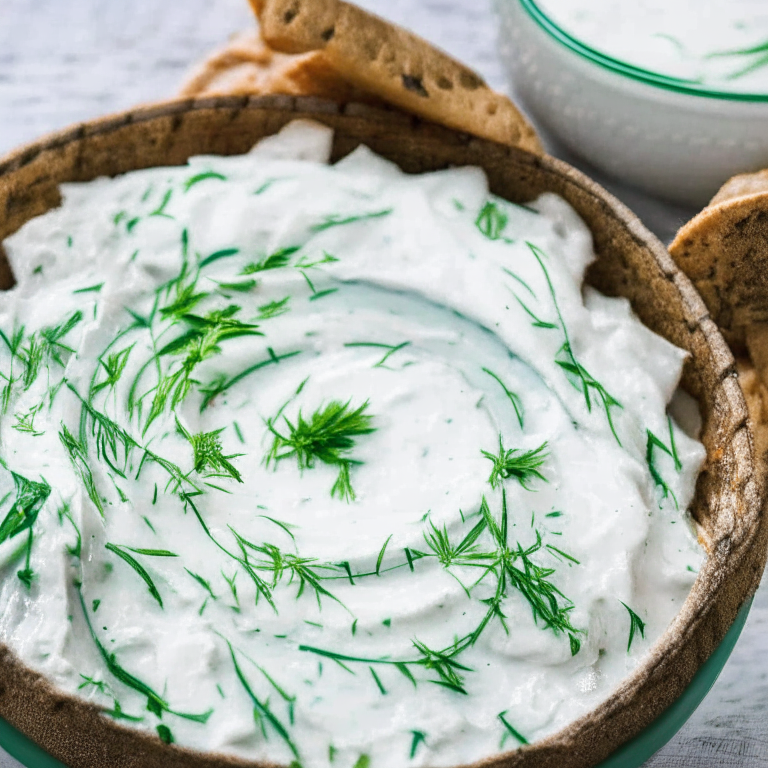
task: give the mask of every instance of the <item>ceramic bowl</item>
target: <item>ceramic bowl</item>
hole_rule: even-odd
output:
[[[587,279],[606,294],[626,296],[645,325],[689,352],[682,384],[698,401],[703,422],[701,438],[708,454],[691,508],[708,555],[678,616],[636,669],[599,707],[543,741],[488,758],[478,768],[582,768],[597,765],[642,731],[680,698],[706,660],[714,653],[758,585],[765,561],[768,527],[761,512],[763,498],[744,398],[736,377],[734,359],[697,293],[661,244],[629,210],[583,174],[557,159],[539,156],[426,123],[407,115],[353,104],[342,106],[314,98],[268,97],[226,97],[171,102],[79,125],[16,151],[0,161],[0,241],[18,229],[23,223],[59,204],[59,183],[88,180],[153,166],[183,164],[192,154],[241,154],[297,117],[315,119],[335,129],[333,155],[336,160],[363,143],[407,172],[425,172],[453,166],[476,165],[485,169],[493,192],[513,202],[524,203],[547,191],[559,194],[573,206],[592,230],[597,258]],[[102,714],[95,706],[57,690],[0,644],[0,716],[70,768],[224,768],[230,766],[264,768],[263,764],[167,745],[154,735],[129,729]],[[10,288],[14,278],[0,252],[0,287]]]
[[[500,21],[499,46],[517,95],[531,115],[576,154],[620,180],[672,201],[702,207],[728,178],[736,174],[768,167],[768,95],[719,92],[633,66],[593,49],[557,25],[534,0],[494,0]]]

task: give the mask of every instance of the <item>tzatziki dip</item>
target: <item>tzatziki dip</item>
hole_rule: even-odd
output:
[[[763,0],[640,0],[633,2],[614,0],[537,0],[537,4],[561,29],[597,51],[641,69],[715,90],[768,95],[768,4]]]
[[[481,169],[468,167],[410,176],[362,146],[330,166],[331,130],[298,120],[241,157],[194,157],[186,166],[150,169],[63,187],[61,206],[30,221],[4,243],[17,283],[1,300],[0,641],[64,692],[87,699],[124,725],[186,747],[284,764],[370,768],[466,764],[544,738],[599,705],[639,664],[679,612],[705,556],[687,510],[705,453],[690,424],[669,414],[697,408],[677,389],[685,353],[641,325],[625,299],[607,298],[582,282],[594,254],[590,232],[567,202],[549,193],[522,207],[493,196]]]

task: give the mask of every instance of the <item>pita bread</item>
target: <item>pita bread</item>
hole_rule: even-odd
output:
[[[261,39],[258,31],[238,34],[224,47],[214,52],[193,71],[181,88],[180,95],[186,97],[218,95],[285,94],[293,96],[315,96],[340,102],[355,101],[376,105],[382,102],[344,80],[325,60],[322,52],[312,52],[299,55],[282,54],[273,50]]]
[[[398,107],[443,125],[538,154],[544,152],[533,128],[509,99],[493,90],[474,72],[417,36],[354,5],[340,0],[250,0],[259,19],[263,38],[269,46],[282,53],[295,54],[322,51],[325,61],[346,80],[365,92],[373,94]]]

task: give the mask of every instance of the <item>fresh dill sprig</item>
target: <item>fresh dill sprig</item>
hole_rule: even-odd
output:
[[[61,367],[65,367],[64,353],[74,353],[74,350],[62,341],[82,319],[82,313],[78,310],[72,314],[69,318],[58,325],[41,329],[38,333],[29,336],[26,346],[17,349],[15,355],[25,367],[20,379],[24,390],[29,389],[36,380],[43,365],[48,365],[51,360],[55,362]],[[7,337],[6,344],[10,344]]]
[[[387,351],[379,361],[373,365],[374,368],[382,367],[386,367],[384,364],[392,355],[411,344],[409,340],[396,345],[390,345],[381,343],[369,342],[353,342],[345,343],[344,346],[349,348],[360,347],[364,347],[386,349]]]
[[[271,591],[285,578],[290,586],[295,580],[298,584],[296,599],[300,598],[306,589],[311,589],[314,593],[319,608],[321,608],[321,598],[326,597],[342,605],[340,600],[321,584],[323,577],[321,569],[333,570],[332,566],[319,564],[316,559],[285,552],[278,547],[268,542],[256,544],[247,540],[230,526],[243,555],[243,559],[252,569],[271,575]]]
[[[77,537],[75,546],[67,545],[67,550],[72,557],[81,558],[82,539],[80,530],[73,518],[69,504],[65,502],[57,511],[57,515],[59,520],[60,525],[63,524],[63,520],[67,519],[74,529]]]
[[[267,420],[267,427],[274,437],[272,446],[266,457],[266,464],[277,464],[283,459],[295,457],[301,470],[314,467],[316,461],[339,468],[339,474],[331,492],[332,496],[339,492],[341,498],[348,501],[355,498],[349,476],[350,465],[360,463],[346,456],[355,447],[355,438],[374,432],[376,428],[372,426],[373,416],[366,413],[369,404],[367,400],[356,409],[351,409],[349,400],[345,402],[333,401],[317,409],[307,421],[300,410],[295,424],[283,415],[288,434],[278,432],[273,419]]]
[[[282,361],[293,357],[300,354],[301,350],[294,351],[278,355],[269,347],[268,349],[269,357],[265,360],[259,362],[249,367],[237,374],[229,378],[223,377],[219,377],[215,379],[208,384],[199,388],[200,393],[204,395],[200,408],[201,412],[206,409],[217,396],[223,393],[249,375],[269,365],[278,364]]]
[[[569,334],[561,312],[554,287],[544,261],[545,255],[543,251],[532,243],[527,241],[527,245],[543,271],[564,337],[564,342],[555,359],[555,363],[562,368],[572,385],[583,394],[588,411],[591,412],[592,406],[590,392],[594,390],[603,405],[611,432],[619,445],[622,445],[614,426],[611,410],[614,407],[622,408],[621,403],[617,400],[578,362],[573,351]]]
[[[181,424],[177,416],[176,421],[177,429],[191,445],[193,452],[194,471],[207,477],[231,478],[242,484],[242,477],[239,471],[233,465],[230,460],[245,454],[237,454],[223,455],[223,451],[220,436],[224,428],[208,432],[199,432],[193,435]]]
[[[264,271],[286,267],[290,262],[291,256],[300,250],[300,246],[293,246],[279,249],[257,262],[249,262],[243,269],[241,275],[249,275]]]
[[[263,701],[257,697],[237,661],[234,649],[231,644],[227,641],[232,661],[235,669],[235,673],[250,699],[253,704],[254,710],[254,718],[258,724],[262,719],[274,729],[290,750],[296,760],[300,759],[299,753],[286,728],[278,718],[271,711],[268,700]]]
[[[30,408],[27,412],[14,414],[16,421],[12,428],[22,433],[30,434],[33,436],[42,436],[44,432],[37,431],[34,427],[34,421],[37,414],[42,407],[42,402]]]
[[[90,499],[103,518],[104,516],[104,507],[95,485],[92,471],[88,463],[86,450],[83,444],[73,436],[66,426],[62,421],[59,436],[61,442],[68,454],[71,462],[77,474],[80,478]]]
[[[157,352],[158,358],[168,355],[183,355],[181,365],[173,371],[162,374],[154,390],[154,395],[149,413],[143,430],[145,434],[152,422],[166,410],[170,400],[170,407],[174,408],[184,401],[193,381],[193,374],[198,365],[213,356],[221,352],[221,343],[227,340],[247,336],[263,336],[257,325],[242,322],[234,316],[242,310],[239,306],[231,305],[221,310],[214,310],[203,316],[185,313],[178,318],[189,326],[187,332],[178,337]]]
[[[121,547],[112,543],[107,543],[105,546],[107,550],[111,551],[127,563],[140,577],[146,584],[151,595],[157,601],[161,608],[164,608],[162,598],[151,577],[144,567],[133,557],[126,551],[130,548],[125,547]]]
[[[529,742],[521,733],[510,724],[506,718],[506,711],[500,712],[498,717],[504,726],[505,730],[505,734],[501,741],[500,747],[502,749],[508,737],[511,736],[515,739],[522,745],[527,745]]]
[[[30,565],[34,538],[33,527],[40,511],[51,493],[51,488],[42,476],[40,482],[31,480],[11,471],[14,484],[15,497],[10,509],[0,525],[0,544],[7,540],[27,531],[25,567],[18,572],[19,579],[30,589],[34,574]]]
[[[515,412],[519,425],[522,430],[524,422],[523,407],[521,399],[517,394],[509,390],[499,376],[487,368],[483,367],[482,370],[487,374],[497,381],[497,383],[501,386],[510,402]]]
[[[627,611],[630,618],[630,625],[627,652],[629,653],[636,633],[639,633],[644,640],[645,623],[633,610],[622,601],[620,601]]]
[[[125,368],[134,345],[132,345],[122,350],[108,355],[106,361],[100,356],[99,363],[104,371],[106,376],[104,380],[94,386],[92,390],[94,394],[105,388],[114,389],[122,375]]]
[[[656,486],[660,488],[662,492],[662,498],[666,498],[671,495],[677,509],[678,503],[675,494],[661,475],[655,463],[655,450],[657,449],[667,454],[673,460],[675,469],[679,472],[682,468],[675,444],[671,417],[668,416],[668,425],[670,437],[670,445],[668,446],[661,441],[650,429],[645,430],[647,434],[646,453],[646,461],[652,478]]]
[[[209,582],[201,576],[185,568],[185,571],[201,586],[207,591],[209,595],[212,599],[216,600],[218,599],[216,595],[213,591],[211,586]]]
[[[484,450],[481,451],[482,455],[491,461],[493,465],[488,481],[494,490],[503,480],[515,478],[525,490],[531,490],[527,484],[535,477],[548,482],[539,470],[549,456],[547,449],[548,442],[544,442],[538,448],[523,452],[518,449],[505,450],[502,437],[500,433],[498,454],[493,454]]]
[[[286,296],[281,300],[276,300],[260,306],[258,308],[258,319],[261,320],[270,319],[286,313],[289,309],[288,304],[290,300],[290,296]]]
[[[96,634],[93,627],[85,604],[80,585],[76,585],[83,615],[91,637],[99,652],[110,674],[123,684],[140,694],[147,697],[147,709],[159,717],[165,712],[196,722],[205,724],[213,712],[212,708],[203,714],[190,714],[178,712],[171,709],[167,701],[150,687],[123,668],[117,661],[115,653],[108,653]]]

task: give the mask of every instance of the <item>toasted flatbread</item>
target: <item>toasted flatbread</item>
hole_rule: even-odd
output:
[[[362,91],[347,81],[326,62],[322,52],[313,52],[297,55],[279,53],[266,45],[257,31],[237,35],[224,47],[212,53],[192,72],[181,88],[180,95],[186,97],[209,95],[282,94],[297,96],[315,96],[341,102],[355,101],[376,105],[382,103],[379,99]]]
[[[354,5],[340,0],[250,0],[260,22],[262,35],[269,47],[286,54],[322,52],[325,61],[346,80],[365,92],[373,94],[398,107],[446,126],[540,154],[543,150],[534,129],[509,99],[493,90],[474,72],[417,36]]]
[[[679,266],[692,280],[702,296],[712,317],[722,330],[728,341],[737,352],[743,352],[747,344],[747,329],[758,324],[768,324],[768,190],[737,196],[725,194],[720,197],[720,202],[709,206],[680,229],[670,247],[670,252]]]
[[[718,324],[737,355],[739,382],[744,393],[753,427],[756,455],[765,461],[768,456],[768,170],[735,176],[725,183],[704,210],[681,228],[670,247],[670,252],[678,265],[692,280],[701,294],[714,320]]]
[[[764,170],[753,173],[743,174],[737,175],[728,180],[720,189],[712,199],[709,205],[712,206],[736,198],[763,192],[768,192],[768,170]]]

